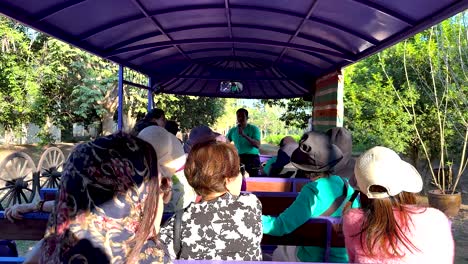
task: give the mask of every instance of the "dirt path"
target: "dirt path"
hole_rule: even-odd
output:
[[[468,263],[468,224],[466,220],[468,219],[468,205],[462,205],[461,209],[459,213],[452,221],[452,230],[455,242],[456,249],[455,250],[455,263],[457,264]]]

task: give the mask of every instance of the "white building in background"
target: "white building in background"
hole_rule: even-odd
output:
[[[12,132],[6,131],[2,125],[0,125],[0,144],[35,144],[40,142],[40,139],[38,135],[41,131],[41,127],[40,127],[35,124],[31,123],[26,125],[22,125],[22,131],[19,135]],[[61,131],[57,126],[51,125],[48,130],[54,143],[61,142]]]
[[[73,137],[77,138],[86,137],[96,138],[99,134],[99,128],[100,124],[101,123],[97,122],[91,124],[86,127],[81,123],[73,123]],[[115,131],[117,131],[117,125],[114,121],[113,126]]]
[[[21,133],[17,134],[10,132],[6,131],[2,125],[0,125],[0,144],[36,144],[40,142],[39,132],[41,131],[41,127],[31,123],[27,125],[23,125]],[[72,129],[73,129],[72,133],[73,137],[79,140],[86,140],[86,138],[95,138],[99,135],[100,127],[100,123],[98,122],[85,126],[80,123],[74,123]],[[48,130],[51,136],[51,143],[57,143],[62,142],[62,136],[61,131],[57,126],[51,125]],[[117,131],[117,123],[112,122],[113,131]]]

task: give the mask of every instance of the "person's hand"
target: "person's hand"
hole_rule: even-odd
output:
[[[14,220],[19,220],[23,219],[23,218],[22,214],[26,213],[33,212],[35,208],[34,204],[16,204],[12,206],[5,209],[5,217],[10,221],[11,221],[13,224]]]
[[[244,131],[243,133],[243,129],[239,124],[238,126],[238,134],[241,136],[245,136]]]
[[[162,194],[163,194],[163,200],[164,204],[166,204],[170,202],[172,195],[172,179],[167,177],[162,177],[161,182],[161,186],[160,186]]]

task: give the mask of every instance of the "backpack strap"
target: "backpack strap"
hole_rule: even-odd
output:
[[[342,180],[344,182],[342,195],[336,198],[328,209],[319,216],[330,216],[342,205],[345,200],[347,196],[348,184],[348,182],[340,177]]]
[[[176,260],[180,258],[181,250],[181,232],[182,216],[184,212],[183,208],[182,210],[176,211],[174,215],[175,215],[174,227],[174,231],[173,248],[176,256]]]

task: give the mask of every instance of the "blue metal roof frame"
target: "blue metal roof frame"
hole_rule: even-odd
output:
[[[304,96],[314,91],[315,79],[382,50],[453,15],[468,8],[468,0],[318,0],[314,1],[294,0],[83,0],[0,0],[0,13],[10,17],[36,29],[90,52],[147,75],[153,80],[152,89],[157,92],[216,97],[261,98],[288,98]],[[245,88],[240,94],[224,94],[220,92],[219,85],[221,81],[240,81]]]

